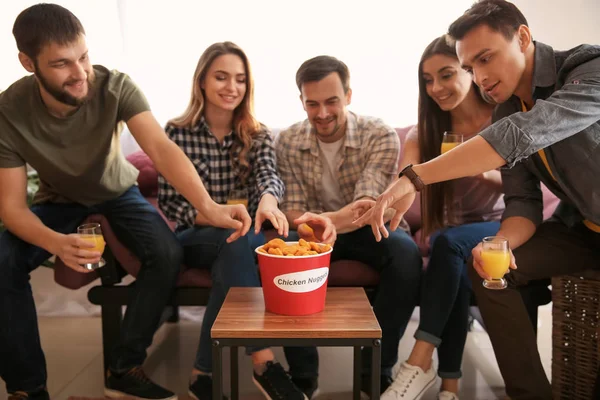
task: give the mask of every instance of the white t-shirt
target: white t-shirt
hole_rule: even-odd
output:
[[[326,143],[317,139],[321,157],[323,161],[323,170],[322,181],[323,193],[321,194],[322,204],[324,208],[323,212],[337,211],[346,205],[341,192],[338,179],[338,174],[342,161],[342,151],[345,139],[344,138],[332,143]]]

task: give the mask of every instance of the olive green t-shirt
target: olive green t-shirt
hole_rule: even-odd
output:
[[[103,66],[95,65],[94,93],[92,98],[71,115],[65,118],[59,118],[49,113],[42,101],[37,82],[33,75],[22,78],[0,94],[0,168],[14,168],[28,164],[38,172],[40,179],[40,188],[34,199],[34,203],[55,202],[74,202],[89,206],[116,198],[136,183],[138,172],[123,156],[119,141],[119,124],[142,112],[150,110],[149,104],[143,94],[127,75],[114,70],[110,71]]]

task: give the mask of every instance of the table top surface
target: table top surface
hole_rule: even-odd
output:
[[[213,339],[238,338],[381,338],[381,329],[374,314],[363,288],[354,287],[334,288],[328,288],[325,307],[323,311],[315,314],[303,316],[286,316],[265,311],[264,300],[262,288],[236,288],[230,289],[212,328],[211,335]]]

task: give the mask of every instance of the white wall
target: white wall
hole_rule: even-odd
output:
[[[354,94],[351,109],[359,113],[380,116],[392,125],[400,126],[415,123],[417,108],[417,89],[416,68],[423,48],[434,38],[445,32],[449,24],[471,5],[472,0],[429,0],[413,1],[408,4],[394,0],[349,1],[345,0],[304,0],[300,1],[258,0],[253,1],[239,0],[203,2],[178,0],[162,1],[132,0],[56,0],[76,14],[86,27],[92,61],[128,72],[144,91],[161,123],[181,113],[188,101],[193,70],[202,51],[214,41],[232,40],[246,50],[253,67],[256,83],[256,108],[259,119],[273,127],[286,126],[304,117],[294,80],[296,69],[306,59],[319,54],[331,54],[345,61],[350,67]],[[600,0],[515,0],[530,22],[535,38],[562,49],[585,42],[600,44],[600,25],[595,19],[600,13]],[[1,2],[0,11],[0,52],[3,56],[0,77],[0,89],[5,88],[25,73],[17,59],[17,52],[11,32],[13,22],[18,13],[36,1],[13,0]]]

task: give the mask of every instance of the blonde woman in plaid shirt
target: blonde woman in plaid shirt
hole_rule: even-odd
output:
[[[317,210],[332,221],[338,234],[331,260],[346,259],[362,261],[381,274],[374,305],[374,311],[382,328],[382,363],[381,390],[385,390],[391,383],[392,369],[397,360],[398,346],[417,301],[422,269],[422,260],[417,246],[405,229],[393,231],[388,241],[376,242],[369,227],[359,227],[354,224],[352,205],[356,200],[377,198],[397,174],[400,143],[396,131],[376,118],[360,116],[348,111],[352,93],[349,84],[349,70],[343,62],[328,56],[320,56],[307,61],[299,68],[296,77],[302,103],[308,118],[283,131],[278,137],[276,146],[279,172],[286,186],[286,191],[282,207],[293,229],[299,226],[294,220],[308,210]],[[316,349],[287,348],[286,353],[292,378],[299,387],[317,387],[318,355]],[[370,392],[369,380],[371,355],[366,353],[363,357],[363,392]]]
[[[184,261],[190,268],[210,268],[213,285],[202,325],[200,340],[189,389],[190,396],[199,400],[212,399],[212,357],[210,329],[230,287],[260,287],[253,250],[265,240],[260,232],[262,223],[268,220],[282,237],[288,236],[288,222],[278,206],[285,188],[277,173],[272,140],[267,129],[253,117],[253,81],[247,57],[239,47],[230,42],[214,43],[207,48],[200,58],[194,75],[192,93],[189,105],[183,115],[170,121],[166,128],[169,137],[178,144],[191,160],[212,198],[218,203],[227,203],[233,191],[245,190],[248,209],[255,222],[254,230],[236,240],[231,230],[209,226],[191,205],[163,178],[159,176],[159,205],[168,218],[177,222],[176,233],[184,249]],[[294,386],[280,364],[275,361],[272,351],[267,348],[248,348],[247,353],[251,355],[254,366],[254,382],[268,399],[305,399],[304,394]]]

